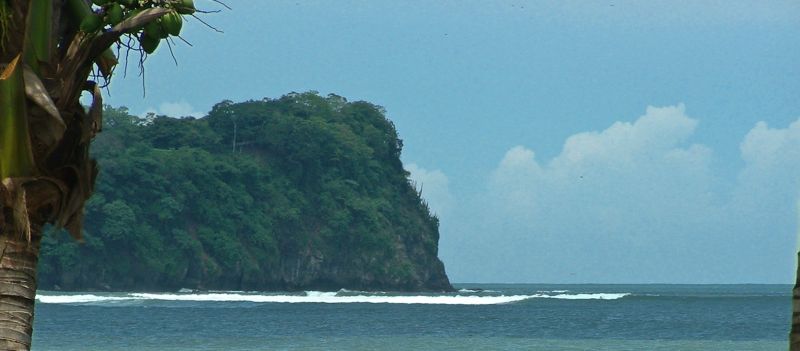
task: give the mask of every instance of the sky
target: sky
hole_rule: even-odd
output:
[[[178,65],[163,47],[145,62],[144,83],[134,63],[112,80],[105,103],[129,107],[134,114],[153,112],[175,116],[202,116],[223,99],[242,101],[312,90],[383,105],[404,141],[403,163],[442,222],[439,253],[453,282],[556,283],[791,283],[795,274],[800,186],[800,23],[799,1],[470,1],[226,1],[232,9],[201,16],[224,34],[189,19],[182,34],[193,46],[179,44],[173,49]],[[211,0],[195,0],[198,9],[223,9]]]

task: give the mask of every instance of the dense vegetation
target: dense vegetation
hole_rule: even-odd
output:
[[[102,131],[92,146],[100,168],[95,194],[86,206],[84,242],[79,244],[63,233],[48,233],[43,240],[39,274],[41,289],[171,290],[181,288],[216,289],[337,289],[444,290],[450,288],[441,262],[437,258],[438,222],[410,182],[399,158],[403,144],[381,107],[365,102],[350,102],[336,95],[323,97],[313,92],[239,103],[224,101],[215,105],[207,117],[198,119],[161,116],[135,117],[124,108],[106,107]]]

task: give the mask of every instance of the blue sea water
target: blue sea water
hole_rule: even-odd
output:
[[[726,350],[786,350],[791,311],[791,285],[563,285],[523,284],[503,285],[461,284],[457,293],[441,294],[373,293],[355,291],[282,293],[268,292],[104,293],[73,293],[40,291],[37,297],[33,350]]]

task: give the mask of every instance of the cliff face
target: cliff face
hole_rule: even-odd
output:
[[[331,290],[346,289],[403,291],[452,290],[438,256],[438,222],[409,181],[399,159],[402,143],[381,108],[364,102],[347,102],[344,98],[307,93],[286,95],[280,99],[217,104],[208,116],[200,119],[157,117],[142,119],[129,115],[125,109],[106,108],[104,130],[93,147],[101,169],[96,191],[86,209],[85,242],[79,245],[62,233],[49,233],[43,242],[39,281],[41,289],[86,290],[176,290],[182,288],[232,290]]]

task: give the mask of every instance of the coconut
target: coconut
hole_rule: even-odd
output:
[[[178,0],[175,6],[175,8],[179,14],[190,14],[194,13],[196,9],[195,8],[193,0]]]
[[[144,27],[144,32],[149,36],[159,39],[165,38],[169,35],[164,29],[161,22],[161,19],[157,19],[147,23]]]
[[[120,4],[114,3],[107,8],[106,13],[106,18],[107,22],[113,26],[117,24],[122,21],[123,17],[123,10]]]
[[[179,36],[182,26],[182,19],[181,15],[174,11],[168,13],[161,18],[163,27],[168,34],[175,36]]]
[[[80,24],[80,30],[83,32],[90,33],[98,31],[102,27],[103,23],[101,18],[99,15],[91,14],[84,17]]]
[[[151,54],[155,51],[158,46],[160,42],[160,38],[155,38],[150,36],[144,33],[140,37],[140,43],[142,48],[146,53]]]

